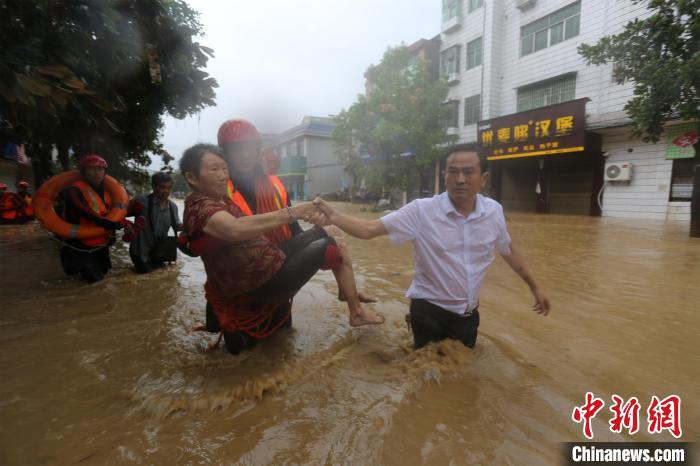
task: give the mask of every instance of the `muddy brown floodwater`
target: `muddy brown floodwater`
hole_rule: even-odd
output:
[[[687,224],[568,216],[509,214],[510,235],[521,245],[535,274],[552,299],[553,311],[546,319],[532,313],[530,292],[499,257],[490,271],[481,298],[481,325],[477,347],[472,351],[455,342],[444,342],[415,351],[404,322],[408,302],[403,296],[413,276],[411,246],[394,247],[385,236],[370,241],[350,240],[360,288],[380,299],[374,307],[388,318],[385,326],[351,329],[330,272],[320,272],[294,300],[293,325],[244,355],[231,356],[222,349],[206,351],[214,336],[186,331],[204,318],[203,269],[200,260],[181,256],[178,264],[141,277],[131,271],[125,244],[118,244],[112,252],[115,267],[106,281],[90,286],[61,274],[57,245],[36,225],[0,226],[0,278],[3,284],[0,318],[0,463],[6,465],[43,464],[432,464],[559,464],[560,442],[583,440],[581,426],[571,421],[571,412],[589,390],[607,403],[592,423],[596,440],[670,440],[670,433],[646,434],[646,410],[651,396],[681,396],[683,441],[697,441],[700,431],[700,351],[700,240],[687,238]],[[613,434],[608,429],[610,396],[640,398],[642,429],[637,435]],[[344,203],[340,208],[368,218],[379,216]]]

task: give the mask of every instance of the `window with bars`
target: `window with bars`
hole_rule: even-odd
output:
[[[553,13],[529,24],[521,28],[521,42],[520,49],[521,57],[557,44],[565,40],[579,35],[580,29],[580,2],[576,2]]]
[[[470,13],[483,6],[483,0],[469,0],[468,7],[468,12]]]
[[[445,107],[444,118],[442,123],[444,128],[454,128],[458,127],[459,109],[459,100],[451,100],[444,103],[443,106]]]
[[[475,95],[465,99],[464,125],[467,126],[467,125],[476,124],[480,120],[481,116],[481,107],[480,103],[481,97],[480,95]]]
[[[686,159],[674,159],[673,161],[671,181],[670,201],[690,201],[692,196],[694,175],[693,169],[695,160],[691,157]]]
[[[466,70],[473,68],[482,64],[482,38],[479,38],[472,41],[467,44],[467,63]]]
[[[520,112],[573,100],[575,99],[576,76],[574,73],[561,77],[526,86],[518,89],[517,94],[517,111]]]
[[[462,2],[461,0],[443,0],[442,13],[442,21],[443,23],[455,17],[461,16]]]
[[[459,72],[459,64],[460,46],[456,45],[441,52],[440,61],[440,75],[446,77],[450,74]]]

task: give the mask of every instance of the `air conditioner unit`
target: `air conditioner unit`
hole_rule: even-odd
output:
[[[533,6],[536,2],[536,0],[516,0],[516,7],[521,10],[525,10]]]
[[[446,133],[449,135],[459,135],[459,128],[457,127],[447,127],[446,129]]]
[[[609,162],[605,164],[604,179],[606,181],[630,181],[632,174],[631,170],[633,165],[629,162]]]
[[[451,72],[453,73],[449,73],[448,76],[447,80],[448,84],[455,84],[459,82],[459,73],[455,72]]]

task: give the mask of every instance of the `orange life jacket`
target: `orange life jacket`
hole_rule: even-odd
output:
[[[1,200],[0,207],[2,210],[0,217],[5,220],[14,220],[17,215],[17,210],[16,199],[14,193],[6,192],[1,194]]]
[[[279,178],[273,175],[266,175],[268,179],[275,189],[273,204],[277,210],[287,207],[288,197],[283,184]],[[229,178],[227,191],[230,199],[246,216],[252,216],[253,212],[243,196],[239,191],[235,189],[233,183]],[[281,227],[282,231],[278,243],[291,238],[291,230],[288,224]],[[273,210],[266,210],[258,201],[258,213],[265,213]],[[274,241],[273,237],[269,238]],[[265,203],[270,205],[270,202]],[[256,191],[258,190],[256,186]]]
[[[96,214],[100,216],[105,217],[109,211],[111,202],[110,196],[106,191],[104,194],[104,201],[96,191],[89,186],[86,182],[80,180],[74,182],[72,185],[80,190],[83,197],[87,202],[89,208]],[[105,234],[82,240],[84,244],[90,247],[97,247],[105,244],[109,241],[111,236],[109,232],[106,232]],[[93,225],[93,223],[81,216],[79,220],[81,225]]]

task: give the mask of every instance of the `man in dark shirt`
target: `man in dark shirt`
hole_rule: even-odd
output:
[[[177,205],[169,199],[173,186],[173,178],[166,172],[156,172],[151,178],[153,192],[147,195],[140,196],[132,201],[129,210],[129,215],[136,215],[135,235],[130,241],[130,257],[138,273],[147,273],[164,264],[163,258],[158,256],[158,243],[166,242],[168,234],[171,228],[176,233],[183,228],[179,217]],[[175,245],[173,241],[173,250]]]

